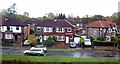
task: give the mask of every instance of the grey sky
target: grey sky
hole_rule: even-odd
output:
[[[118,11],[118,3],[120,0],[0,0],[0,9],[5,9],[7,8],[14,3],[18,4],[17,5],[17,13],[19,14],[23,14],[24,11],[29,12],[31,18],[32,17],[40,17],[46,14],[46,13],[53,12],[55,14],[61,13],[65,13],[66,15],[71,14],[74,16],[78,16],[82,17],[88,14],[89,15],[91,16],[96,14],[100,14],[105,16],[109,16],[113,14],[113,13]]]

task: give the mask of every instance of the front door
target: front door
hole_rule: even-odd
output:
[[[19,36],[15,35],[15,41],[17,41],[18,37]]]

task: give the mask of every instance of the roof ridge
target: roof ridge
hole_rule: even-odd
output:
[[[102,21],[99,21],[102,27],[104,27],[102,23],[100,22]]]
[[[69,22],[70,21],[65,20],[67,23],[74,27],[76,27],[74,25]]]

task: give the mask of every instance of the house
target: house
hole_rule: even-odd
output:
[[[2,37],[1,35],[2,39],[2,41],[5,41],[3,42],[8,41],[13,41],[20,42],[20,43],[24,41],[27,37],[27,32],[28,34],[27,29],[28,26],[26,25],[21,21],[17,19],[4,19],[6,20],[2,20],[2,23],[0,27],[2,28],[0,28],[1,30],[2,35],[1,33]]]
[[[0,42],[2,39],[2,32],[1,31],[2,31],[1,27],[2,29],[2,20],[0,19]]]
[[[76,27],[76,32],[75,30],[76,34],[77,35],[85,34],[86,30],[86,26],[85,25],[81,20],[81,18],[68,18],[67,20]]]
[[[58,42],[69,43],[69,41],[73,41],[74,37],[73,38],[75,31],[74,33],[75,26],[68,21],[63,19],[56,19],[52,20],[45,20],[40,22],[36,25],[35,26],[35,34],[39,39],[40,37],[40,40],[41,42],[46,40],[49,36],[55,35],[57,38],[57,40]]]
[[[105,37],[108,36],[115,36],[117,31],[117,27],[116,24],[109,21],[103,20],[97,20],[99,21],[92,22],[87,25],[87,37],[90,38],[90,36],[94,36],[95,38],[103,36]]]

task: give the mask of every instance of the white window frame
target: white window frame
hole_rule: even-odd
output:
[[[52,27],[44,27],[44,32],[53,32],[53,31]]]
[[[13,39],[13,34],[5,34],[5,39]]]
[[[64,41],[64,36],[57,36],[57,41]]]
[[[41,31],[41,28],[42,27],[37,27],[37,31]],[[39,28],[40,30],[38,30]]]
[[[67,33],[68,32],[72,32],[72,28],[68,27],[67,29]],[[69,30],[70,30],[71,31],[69,31]]]
[[[65,29],[63,28],[56,28],[56,32],[65,32]]]

